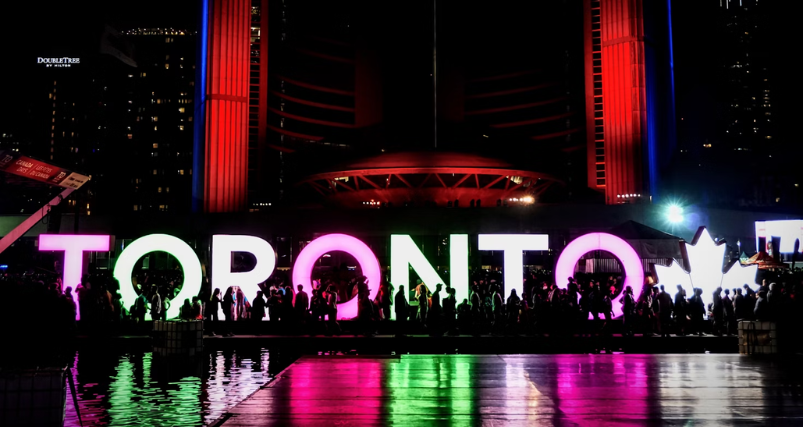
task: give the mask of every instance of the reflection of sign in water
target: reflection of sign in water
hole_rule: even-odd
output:
[[[60,68],[68,68],[74,65],[80,64],[80,58],[63,57],[57,58],[37,57],[37,64],[43,64],[47,67]]]

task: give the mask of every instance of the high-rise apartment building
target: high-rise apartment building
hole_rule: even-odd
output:
[[[121,138],[115,152],[119,160],[117,174],[126,181],[118,183],[123,194],[120,210],[134,211],[187,213],[190,208],[193,145],[196,39],[194,32],[186,29],[160,28],[139,28],[123,31],[124,37],[133,47],[137,67],[129,69],[122,79],[125,97],[119,100],[118,113],[121,120],[119,131]]]
[[[757,150],[764,155],[772,154],[776,135],[774,131],[772,99],[771,31],[767,7],[763,2],[752,0],[721,0],[717,23],[721,36],[721,49],[719,53],[723,72],[726,112],[724,129],[720,129],[721,134],[721,142],[726,150],[753,152]]]

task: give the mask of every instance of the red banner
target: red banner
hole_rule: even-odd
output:
[[[88,176],[80,174],[24,156],[17,152],[6,150],[0,150],[0,171],[3,171],[38,181],[67,188],[71,188],[78,189],[90,179]]]

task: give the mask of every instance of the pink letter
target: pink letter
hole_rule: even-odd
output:
[[[602,250],[609,252],[616,256],[622,265],[626,276],[622,287],[631,286],[633,290],[635,300],[638,301],[643,287],[644,273],[641,260],[633,248],[625,241],[618,237],[605,233],[589,233],[578,238],[569,243],[559,257],[555,270],[556,283],[558,287],[566,289],[568,282],[568,278],[573,276],[575,266],[580,257],[591,251]],[[613,300],[615,296],[611,295],[614,317],[622,316],[622,305]]]
[[[110,235],[55,235],[41,234],[39,237],[39,251],[64,251],[63,274],[63,286],[69,286],[76,290],[78,285],[81,281],[83,266],[83,252],[88,251],[109,251]],[[74,294],[74,300],[76,304],[76,320],[80,320],[80,310],[78,296]]]
[[[307,289],[312,289],[311,280],[311,275],[315,262],[326,253],[333,251],[341,251],[346,252],[354,256],[361,267],[363,274],[368,280],[368,285],[371,291],[369,298],[373,300],[377,295],[381,281],[380,267],[377,259],[369,247],[355,237],[343,234],[328,234],[312,241],[300,252],[293,268],[293,286],[302,285]],[[338,305],[338,319],[348,319],[357,317],[358,311],[358,302],[356,297],[349,301]]]

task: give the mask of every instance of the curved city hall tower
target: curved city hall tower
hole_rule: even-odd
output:
[[[661,171],[666,167],[674,152],[675,142],[674,87],[672,65],[671,0],[584,0],[585,70],[588,186],[604,192],[606,204],[629,203],[653,200],[659,196]]]
[[[249,97],[248,87],[251,10],[250,2],[242,0],[202,0],[198,43],[199,55],[196,82],[196,106],[195,117],[200,119],[195,125],[193,196],[193,210],[208,212],[233,212],[246,210],[247,204],[248,138],[247,126]]]
[[[194,190],[196,211],[217,212],[252,210],[278,203],[329,204],[357,208],[390,205],[456,205],[470,207],[475,194],[498,190],[493,200],[483,200],[482,207],[496,206],[512,188],[523,193],[507,199],[535,203],[590,199],[613,204],[640,201],[657,194],[660,168],[669,157],[674,134],[668,1],[618,0],[590,0],[540,3],[533,14],[530,5],[435,1],[428,2],[343,0],[202,0],[197,87],[200,99],[196,135]],[[481,165],[506,165],[515,175],[467,169],[465,154]],[[473,196],[459,197],[452,195],[458,189]],[[375,167],[358,159],[370,158]],[[390,164],[399,173],[386,172]],[[368,169],[352,170],[359,163]]]

